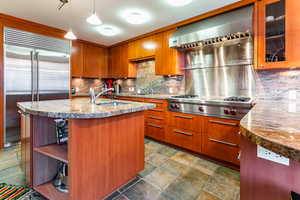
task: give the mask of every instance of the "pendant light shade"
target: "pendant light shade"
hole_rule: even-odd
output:
[[[96,8],[95,1],[96,0],[93,0],[93,11],[91,16],[86,19],[87,22],[92,25],[98,25],[102,24],[102,22],[99,18],[96,13],[95,6]]]
[[[64,37],[67,39],[72,40],[76,40],[77,38],[75,34],[74,34],[72,30],[69,30],[65,35]]]
[[[90,24],[93,25],[98,25],[102,24],[102,22],[99,18],[95,12],[89,17],[88,17],[86,21]]]

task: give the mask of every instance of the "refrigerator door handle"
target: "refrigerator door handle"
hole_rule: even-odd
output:
[[[31,97],[32,95],[31,99],[32,103],[35,99],[34,86],[34,52],[32,51],[30,52],[31,60]]]
[[[39,86],[40,79],[39,81],[39,69],[40,71],[39,66],[39,52],[36,52],[36,56],[37,70],[37,77],[36,75],[37,79],[36,82],[37,80],[37,101],[41,100],[40,99]]]

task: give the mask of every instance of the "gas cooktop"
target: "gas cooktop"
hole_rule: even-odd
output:
[[[208,116],[212,116],[230,119],[235,119],[239,120],[253,107],[254,103],[253,99],[249,97],[228,97],[224,98],[220,97],[202,97],[195,95],[181,95],[179,96],[173,96],[168,99],[169,104],[168,107],[170,111],[187,113]]]

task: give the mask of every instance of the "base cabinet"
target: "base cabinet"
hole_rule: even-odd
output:
[[[166,142],[167,142],[174,145],[185,148],[186,149],[197,152],[201,153],[201,134],[202,133],[189,130],[175,128],[173,127],[169,127],[167,132],[166,135]]]
[[[239,161],[238,159],[240,139],[239,130],[239,121],[222,119],[218,118],[207,117],[204,122],[202,136],[202,145],[203,149],[202,150],[203,154],[207,155],[211,157],[216,158],[221,160],[239,165]]]
[[[240,164],[239,159],[240,145],[239,122],[240,121],[224,119],[213,117],[209,117],[190,114],[173,112],[170,112],[167,107],[168,104],[166,100],[142,98],[124,97],[118,97],[118,99],[130,101],[142,102],[155,104],[156,106],[154,109],[145,111],[145,136],[164,142],[198,153],[205,155],[212,158],[236,165]]]
[[[153,123],[146,120],[145,125],[145,135],[152,138],[162,141],[165,141],[165,136],[166,130],[165,125],[161,125],[157,123]]]

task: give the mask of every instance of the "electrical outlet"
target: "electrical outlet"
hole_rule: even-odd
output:
[[[261,158],[278,163],[289,166],[289,159],[285,157],[275,153],[262,147],[258,145],[257,146],[257,157]]]

